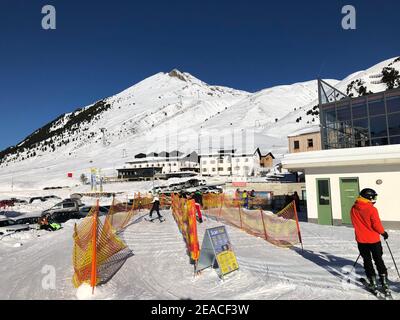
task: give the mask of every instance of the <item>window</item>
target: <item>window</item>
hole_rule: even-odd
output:
[[[207,169],[205,168],[201,171],[206,172],[207,172]]]
[[[207,161],[204,161],[202,162],[204,166],[205,165],[207,164]]]
[[[232,171],[232,169],[233,168],[229,167],[228,166],[227,171]]]
[[[361,104],[354,104],[352,107],[353,119],[356,119],[363,118],[367,117],[367,109],[365,104],[363,103]]]
[[[219,161],[219,164],[223,164],[224,162],[224,160],[223,159],[219,159],[218,163]]]
[[[390,113],[396,112],[400,112],[400,96],[398,97],[388,97],[386,101],[387,105],[387,112]]]
[[[330,205],[330,201],[329,184],[329,180],[318,180],[318,189],[319,201],[319,205]]]
[[[294,142],[294,148],[295,150],[301,148],[299,146],[299,142],[300,141],[296,140]]]
[[[371,145],[374,146],[387,145],[388,143],[388,138],[386,137],[381,137],[383,138],[371,139]]]
[[[245,158],[245,162],[249,162],[249,159],[247,158]]]
[[[368,105],[369,111],[369,115],[372,116],[377,115],[381,115],[385,114],[385,108],[384,101],[382,100],[378,100],[374,101],[369,101]]]
[[[370,126],[371,138],[387,136],[387,131],[386,116],[377,116],[379,117],[374,117],[370,118]]]
[[[393,144],[400,144],[400,136],[393,136],[395,137],[390,137],[390,143]]]
[[[336,121],[336,114],[335,107],[333,106],[330,107],[322,109],[325,114],[325,121],[327,126],[329,126],[331,123]]]
[[[350,108],[349,105],[345,105],[343,106],[338,106],[337,109],[337,120],[342,121],[350,120],[351,118]]]
[[[216,170],[216,168],[212,168],[212,171],[215,172]]]
[[[210,162],[211,164],[215,164],[215,160],[211,160]]]
[[[309,148],[312,148],[314,146],[313,143],[313,139],[308,139],[307,142]]]
[[[219,167],[218,170],[220,172],[225,170],[221,167]]]
[[[389,133],[391,135],[400,135],[400,113],[394,113],[396,114],[391,114],[389,117],[388,115]]]

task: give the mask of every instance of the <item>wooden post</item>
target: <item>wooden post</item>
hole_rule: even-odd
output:
[[[241,210],[240,202],[239,202],[238,206],[240,221],[240,228],[243,229],[242,217]]]
[[[264,231],[265,239],[268,240],[268,236],[266,231],[264,218],[263,216],[263,212],[261,208],[260,211],[262,220],[263,226]]]
[[[304,250],[302,240],[299,224],[298,216],[297,213],[296,204],[294,200],[293,200],[292,204],[293,204],[295,216],[297,229],[298,233],[298,237],[301,244],[302,250],[303,252]]]
[[[97,224],[99,208],[99,200],[97,200],[96,210],[95,211],[93,215],[92,237],[92,259],[91,278],[92,294],[94,294],[94,290],[96,285],[97,279]]]
[[[220,198],[220,208],[219,212],[218,219],[221,220],[222,207],[224,203],[224,195],[223,192],[219,198]]]

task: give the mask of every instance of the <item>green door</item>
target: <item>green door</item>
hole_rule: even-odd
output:
[[[317,193],[318,199],[317,197],[318,205],[318,223],[322,225],[333,225],[332,212],[331,206],[330,183],[330,179],[317,179]]]
[[[340,178],[340,186],[341,202],[342,224],[351,224],[350,211],[359,194],[359,183],[358,178]]]

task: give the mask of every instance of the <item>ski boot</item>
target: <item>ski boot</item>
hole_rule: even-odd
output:
[[[367,286],[370,291],[375,295],[377,296],[379,293],[376,281],[376,277],[375,276],[373,277],[369,277],[368,280]]]
[[[387,275],[385,274],[383,274],[379,276],[380,278],[381,288],[382,292],[385,296],[386,299],[390,299],[391,297],[391,292],[388,283]]]

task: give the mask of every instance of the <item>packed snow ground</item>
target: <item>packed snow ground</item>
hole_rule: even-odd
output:
[[[133,254],[109,282],[97,288],[93,297],[88,292],[87,288],[74,289],[71,280],[73,275],[72,258],[73,242],[72,238],[74,221],[70,221],[63,225],[63,229],[56,232],[36,231],[24,232],[7,237],[0,241],[0,299],[73,299],[84,298],[107,299],[345,299],[376,299],[361,287],[345,281],[348,277],[347,273],[357,257],[358,253],[354,240],[353,229],[348,227],[331,227],[305,223],[301,223],[304,246],[304,252],[299,248],[287,249],[279,248],[261,239],[250,235],[236,228],[227,226],[228,233],[236,253],[240,268],[221,281],[214,270],[206,269],[201,275],[194,277],[193,268],[186,253],[185,244],[170,211],[163,211],[167,222],[147,222],[143,218],[148,212],[144,210],[134,218],[132,222],[121,235]],[[53,266],[56,272],[55,289],[44,290],[42,284],[47,274],[48,266]],[[400,257],[400,231],[390,231],[390,242],[394,256]],[[389,269],[389,278],[394,281],[398,281],[394,267],[386,247],[384,257]],[[198,228],[201,243],[205,229],[222,224],[207,218]],[[392,282],[395,300],[399,298],[400,287]],[[360,263],[357,269],[362,272]]]

